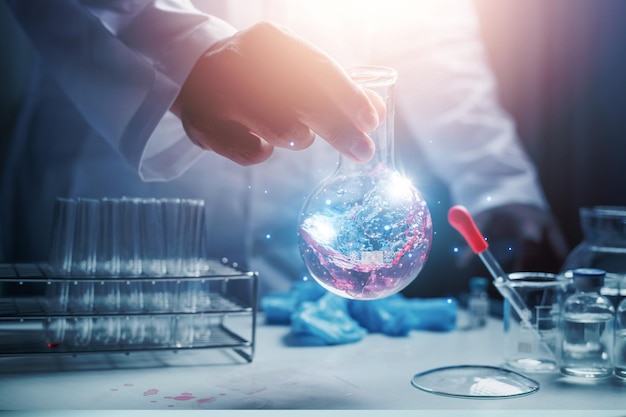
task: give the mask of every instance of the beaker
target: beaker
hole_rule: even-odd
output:
[[[616,206],[581,207],[579,211],[581,228],[583,233],[583,239],[570,253],[563,264],[562,271],[565,275],[571,278],[571,271],[577,268],[596,268],[606,271],[605,282],[600,293],[610,299],[615,307],[626,297],[626,207]]]
[[[306,200],[300,214],[298,230],[300,253],[313,278],[328,290],[343,297],[362,300],[383,298],[398,292],[404,288],[417,277],[427,259],[431,247],[432,231],[432,220],[426,203],[419,191],[395,168],[393,151],[394,139],[394,87],[397,76],[395,69],[385,67],[358,67],[347,71],[354,81],[362,87],[379,95],[386,105],[386,114],[377,128],[368,133],[377,147],[372,158],[368,163],[358,163],[340,156],[336,172],[316,187]]]
[[[529,313],[527,320],[523,320],[505,298],[503,313],[505,353],[505,365],[516,370],[524,372],[556,372],[558,368],[558,348],[561,335],[559,324],[562,304],[565,296],[567,281],[556,275],[548,273],[532,272],[518,272],[509,274],[509,287],[519,295]]]

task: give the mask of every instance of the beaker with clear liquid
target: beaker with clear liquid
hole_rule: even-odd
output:
[[[525,321],[512,306],[509,300],[505,299],[503,307],[503,321],[505,356],[505,365],[517,371],[535,373],[548,373],[558,371],[559,344],[561,340],[560,318],[562,305],[566,292],[567,281],[560,276],[548,273],[534,272],[517,272],[509,274],[509,284],[511,291],[515,291],[524,304],[525,310],[530,313]]]
[[[397,77],[396,71],[390,67],[369,67],[352,68],[348,73],[360,86],[378,94],[386,104],[386,115],[376,129],[368,133],[376,145],[375,154],[368,163],[357,163],[340,156],[336,172],[316,187],[306,200],[300,214],[298,228],[299,246],[302,257],[313,278],[329,291],[346,298],[366,300],[383,298],[399,292],[418,276],[428,258],[432,239],[432,221],[428,207],[420,192],[395,167],[393,150],[394,136],[394,87]]]

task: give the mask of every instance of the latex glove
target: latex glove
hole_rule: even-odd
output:
[[[474,219],[477,226],[488,241],[490,246],[490,250],[499,261],[507,272],[524,271],[558,272],[568,252],[568,247],[562,232],[551,213],[534,206],[521,204],[511,204],[490,209],[475,215]],[[474,254],[469,252],[460,257],[460,267],[467,266]]]
[[[242,165],[261,163],[270,156],[275,146],[297,150],[309,147],[317,134],[326,140],[344,155],[356,161],[365,162],[373,156],[374,144],[365,132],[373,130],[378,124],[384,110],[384,104],[378,96],[357,86],[337,63],[314,46],[285,28],[271,23],[260,23],[223,40],[212,47],[199,59],[183,86],[171,110],[181,119],[186,132],[192,141],[202,148],[213,151]]]

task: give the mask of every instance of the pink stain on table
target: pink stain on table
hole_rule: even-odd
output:
[[[203,398],[198,400],[197,402],[200,404],[210,403],[215,401],[216,399],[216,397],[209,397],[207,398]]]
[[[185,392],[177,396],[166,396],[163,398],[168,399],[172,399],[178,401],[188,401],[196,398],[191,393]]]
[[[159,390],[154,388],[150,389],[149,389],[142,394],[145,396],[155,395],[158,394]]]

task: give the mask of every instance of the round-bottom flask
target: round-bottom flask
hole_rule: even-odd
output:
[[[361,164],[339,157],[339,164],[334,174],[319,185],[307,199],[300,214],[298,231],[300,252],[312,276],[324,287],[334,293],[347,298],[366,300],[383,298],[399,292],[417,277],[427,259],[430,250],[432,237],[432,220],[426,203],[417,189],[395,169],[393,157],[393,122],[394,112],[393,89],[396,79],[396,70],[384,67],[361,67],[348,71],[352,78],[364,88],[374,91],[386,102],[386,115],[376,130],[368,133],[376,145],[376,152],[369,162]]]

